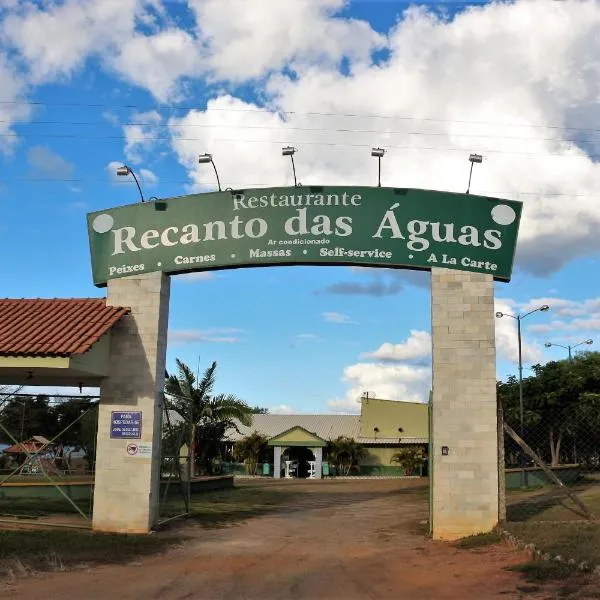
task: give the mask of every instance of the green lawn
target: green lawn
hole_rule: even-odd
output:
[[[47,531],[27,531],[0,531],[0,575],[7,576],[10,572],[28,570],[52,570],[84,564],[113,563],[120,563],[142,556],[162,551],[178,543],[178,538],[172,534],[152,535],[95,534],[88,531],[53,530]]]
[[[585,516],[577,505],[555,486],[548,486],[535,490],[515,491],[507,496],[508,529],[524,542],[532,543],[543,552],[587,562],[593,565],[600,565],[600,482],[593,480],[569,487],[581,500],[596,519],[591,522],[585,521]]]
[[[224,490],[214,491],[195,494],[191,497],[190,516],[194,521],[207,528],[223,527],[259,515],[273,511],[295,492],[248,486],[249,487],[236,487]],[[184,510],[184,504],[181,497],[170,497],[161,509],[160,513],[162,518],[181,514]]]
[[[548,485],[540,488],[525,490],[513,490],[507,494],[507,518],[509,522],[554,521],[566,521],[581,520],[586,518],[585,514],[564,492],[555,485]],[[593,516],[600,518],[600,481],[591,480],[575,485],[569,486],[569,491],[573,492],[584,504]]]

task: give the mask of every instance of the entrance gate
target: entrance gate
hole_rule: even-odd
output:
[[[116,324],[111,337],[110,373],[101,386],[93,523],[96,530],[147,532],[157,520],[162,392],[165,370],[170,274],[240,267],[286,265],[350,265],[431,270],[433,379],[431,437],[432,459],[432,533],[435,538],[451,539],[491,529],[498,521],[498,458],[493,291],[493,280],[510,281],[521,211],[521,203],[480,196],[411,189],[312,186],[306,187],[235,190],[172,198],[111,209],[87,215],[94,284],[108,287],[107,305],[128,307],[131,311]],[[139,414],[141,434],[135,455],[127,452],[127,438],[110,438],[113,414],[122,412]]]

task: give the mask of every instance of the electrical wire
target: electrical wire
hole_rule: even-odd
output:
[[[566,127],[562,125],[556,125],[521,123],[509,123],[494,121],[481,121],[450,119],[444,119],[431,117],[400,116],[377,114],[345,113],[310,111],[289,111],[278,109],[274,107],[254,108],[235,108],[207,107],[203,110],[197,105],[168,106],[152,104],[145,105],[133,104],[89,103],[77,102],[53,102],[18,100],[0,100],[0,105],[22,105],[52,107],[107,108],[134,109],[147,111],[152,110],[188,111],[194,110],[204,112],[261,113],[273,113],[283,115],[322,116],[352,118],[371,118],[376,119],[422,121],[444,123],[496,125],[510,127],[528,127],[577,131],[600,131],[596,129],[572,127]]]
[[[267,130],[283,132],[291,131],[314,132],[324,132],[393,135],[457,137],[539,141],[552,141],[563,142],[565,138],[555,137],[532,137],[509,135],[459,133],[373,129],[332,128],[328,127],[309,127],[289,126],[281,127],[273,126],[234,124],[217,124],[188,123],[175,125],[177,129],[195,128],[210,129],[228,128],[235,129]],[[31,121],[18,123],[21,127],[33,125],[82,126],[106,126],[106,122],[98,121]],[[145,127],[157,129],[164,129],[170,126],[166,123],[144,122],[125,122],[119,123],[119,127]],[[118,139],[125,139],[133,141],[160,140],[167,140],[176,136],[154,137],[145,136],[137,138],[131,138],[127,136],[119,136]],[[10,133],[0,134],[4,136],[25,137],[29,135],[56,135],[43,132],[36,132],[32,134],[26,133]],[[600,142],[600,137],[579,139],[578,142]],[[75,134],[60,134],[86,139],[87,135]],[[12,121],[0,118],[0,123],[13,123]],[[590,129],[584,130],[591,132],[600,132],[600,129]],[[90,139],[98,139],[94,136]]]

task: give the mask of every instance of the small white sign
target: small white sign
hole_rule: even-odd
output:
[[[135,458],[151,458],[152,454],[152,443],[136,442],[132,442],[127,444],[126,448],[126,452],[128,456]]]

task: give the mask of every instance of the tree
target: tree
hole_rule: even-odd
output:
[[[257,406],[255,406],[251,408],[252,415],[253,414],[268,414],[268,408]]]
[[[234,455],[236,459],[245,462],[250,475],[256,475],[257,467],[260,457],[265,453],[268,448],[268,438],[254,430],[253,433],[236,442],[234,446]]]
[[[330,461],[336,468],[337,473],[341,475],[348,475],[351,469],[358,467],[358,463],[366,454],[366,449],[352,438],[345,436],[340,436],[334,440],[330,440],[327,445],[327,451]]]
[[[589,424],[597,422],[600,405],[600,353],[590,352],[578,355],[571,360],[555,361],[533,367],[534,375],[523,380],[523,418],[525,439],[531,447],[544,442],[538,453],[554,467],[561,462],[561,455],[569,455],[570,460],[582,459],[582,449],[588,459],[597,456],[597,444],[588,445],[585,440],[596,435],[596,429],[590,432]],[[498,397],[504,407],[504,419],[519,432],[520,416],[518,382],[515,377],[509,377],[507,381],[498,383]],[[581,449],[577,458],[577,445]],[[568,441],[568,453],[564,448]]]
[[[406,446],[401,448],[392,456],[391,461],[399,464],[403,468],[406,475],[412,475],[417,470],[421,468],[425,459],[425,453],[423,448],[419,446]]]
[[[210,473],[210,458],[218,452],[218,447],[227,429],[232,428],[237,429],[236,420],[248,427],[252,422],[251,408],[244,402],[232,394],[213,395],[217,363],[215,362],[206,370],[199,382],[189,367],[180,360],[176,358],[177,374],[166,373],[165,390],[167,408],[177,413],[185,424],[185,438],[188,443],[193,477],[196,473],[196,465],[201,462]]]

